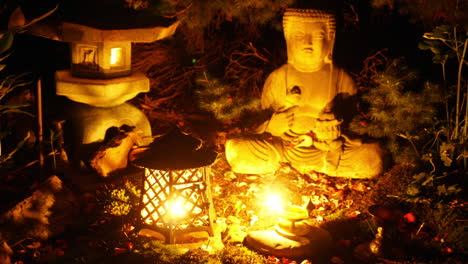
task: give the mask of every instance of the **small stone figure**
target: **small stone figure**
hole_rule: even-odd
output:
[[[277,170],[281,163],[289,163],[303,174],[313,171],[333,176],[356,178],[373,178],[383,172],[382,150],[378,144],[364,143],[359,140],[352,140],[341,132],[341,124],[349,115],[355,105],[353,99],[357,91],[355,84],[349,75],[344,70],[332,64],[332,53],[335,37],[335,21],[334,16],[323,11],[303,9],[287,9],[283,18],[284,35],[287,45],[288,62],[271,73],[265,82],[261,98],[262,108],[274,111],[271,118],[261,125],[257,135],[229,139],[226,143],[226,157],[234,172],[240,173],[257,174],[271,173]]]

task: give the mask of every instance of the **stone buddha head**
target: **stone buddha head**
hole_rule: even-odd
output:
[[[326,63],[331,63],[333,46],[335,37],[335,19],[333,15],[320,10],[304,9],[287,9],[284,14],[283,19],[283,28],[287,46],[288,63],[292,65],[298,70],[302,72],[314,72],[320,70]]]

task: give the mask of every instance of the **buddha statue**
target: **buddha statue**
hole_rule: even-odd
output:
[[[283,18],[284,37],[287,45],[287,63],[276,69],[267,77],[262,91],[261,102],[262,108],[271,110],[272,116],[260,126],[256,135],[244,135],[227,140],[225,147],[226,158],[235,173],[264,174],[275,172],[283,163],[288,163],[302,173],[317,172],[332,176],[367,179],[376,177],[383,172],[383,151],[378,143],[366,143],[359,139],[352,139],[342,132],[343,121],[348,120],[356,105],[355,100],[357,89],[351,77],[342,69],[333,64],[332,55],[335,37],[335,20],[333,15],[320,10],[298,9],[286,9]]]

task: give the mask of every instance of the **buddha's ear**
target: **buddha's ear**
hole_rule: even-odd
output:
[[[328,38],[328,49],[327,54],[324,59],[324,62],[328,64],[331,64],[333,59],[334,40],[334,39],[332,36],[329,40]]]
[[[324,62],[327,64],[331,64],[332,62],[332,54],[331,52],[324,58]]]
[[[324,62],[327,64],[331,64],[333,60],[333,47],[334,46],[330,47],[328,52],[327,53],[327,54],[324,59]]]

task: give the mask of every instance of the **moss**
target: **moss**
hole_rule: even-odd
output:
[[[268,263],[266,258],[250,250],[243,246],[228,245],[219,253],[220,259],[222,264],[247,264],[251,263],[260,264],[266,264]]]

